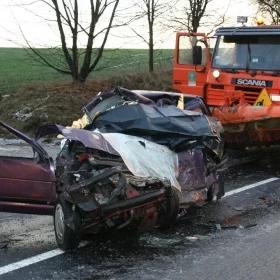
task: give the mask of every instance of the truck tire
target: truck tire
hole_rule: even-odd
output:
[[[78,247],[79,243],[79,239],[77,233],[72,229],[65,223],[65,220],[71,217],[72,215],[72,209],[71,204],[64,199],[63,195],[60,195],[58,199],[55,207],[54,216],[54,226],[56,241],[59,248],[65,251],[74,249]]]

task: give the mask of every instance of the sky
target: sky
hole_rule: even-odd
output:
[[[22,4],[33,2],[40,2],[35,0],[0,0],[0,47],[24,47],[25,43],[23,37],[25,37],[33,47],[53,47],[59,45],[59,38],[55,22],[46,22],[44,18],[52,19],[52,11],[42,3],[38,3],[31,6],[23,6]],[[221,15],[225,13],[226,17],[226,21],[223,25],[229,25],[236,24],[236,18],[238,15],[243,16],[249,16],[250,20],[257,15],[257,8],[253,5],[250,0],[216,0],[215,3],[220,3],[210,9]],[[107,48],[146,48],[147,46],[141,38],[136,36],[131,28],[123,27],[112,30],[106,45]],[[175,31],[167,27],[156,27],[155,38],[156,48],[174,48]],[[137,30],[141,35],[146,36],[145,31],[145,21],[140,21],[134,24],[133,28]],[[86,18],[88,14],[85,5],[87,0],[80,0],[79,3],[81,6],[81,17]],[[132,0],[121,0],[120,10],[130,5]],[[130,9],[130,14],[136,13],[133,9]],[[79,44],[82,45],[84,41],[82,37]],[[97,39],[96,46],[100,43]],[[125,14],[124,9],[122,13]]]

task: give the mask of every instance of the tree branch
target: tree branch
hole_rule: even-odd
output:
[[[115,3],[111,15],[107,31],[106,32],[104,37],[103,42],[96,57],[94,61],[90,67],[90,73],[95,68],[99,61],[102,56],[104,49],[105,45],[107,41],[110,30],[112,26],[113,20],[115,16],[116,11],[119,3],[119,0],[115,0]]]
[[[73,72],[73,61],[71,56],[68,50],[66,42],[66,39],[62,23],[61,18],[61,13],[58,5],[57,0],[51,0],[54,5],[55,11],[56,14],[58,27],[60,35],[62,45],[62,49],[67,63],[70,71]]]
[[[21,33],[27,45],[31,51],[35,55],[39,58],[42,63],[51,68],[61,73],[66,74],[71,74],[71,72],[63,69],[61,69],[51,63],[50,62],[50,61],[40,54],[40,53],[37,49],[33,48],[25,36],[23,32],[23,31],[20,26],[19,26]]]

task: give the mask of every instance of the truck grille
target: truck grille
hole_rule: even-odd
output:
[[[250,105],[254,104],[260,93],[262,89],[263,88],[254,88],[248,87],[236,86],[235,89],[237,91],[242,91],[244,93],[244,97],[247,103],[252,104]]]

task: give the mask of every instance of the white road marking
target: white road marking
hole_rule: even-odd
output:
[[[51,258],[61,255],[65,253],[63,250],[57,248],[57,249],[52,250],[26,259],[7,265],[2,267],[0,267],[0,276],[7,273],[26,267]],[[79,248],[82,248],[86,246],[86,245],[90,243],[88,241],[82,242],[79,246]]]
[[[60,255],[64,253],[65,252],[59,249],[54,249],[54,250],[34,256],[8,265],[1,267],[0,268],[0,276],[7,273],[26,267],[31,265]]]
[[[225,193],[225,196],[224,194],[223,198],[228,197],[235,194],[251,189],[259,186],[262,185],[275,181],[280,179],[280,178],[274,177],[269,179],[268,179],[258,182],[252,184],[236,189],[233,190]]]
[[[7,273],[23,268],[54,257],[64,254],[64,251],[63,251],[59,249],[55,249],[50,251],[19,261],[2,267],[0,267],[0,276]],[[224,197],[222,198],[228,197],[241,192],[272,182],[280,179],[280,178],[274,177],[269,179],[268,179],[236,189],[225,193]],[[88,242],[84,242],[78,247],[83,247],[88,244]]]

